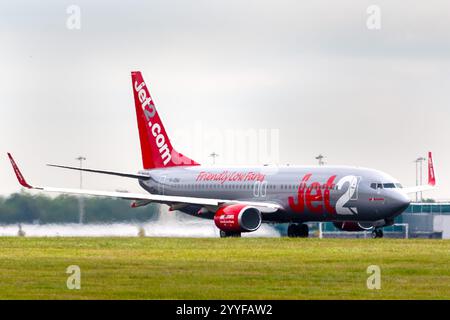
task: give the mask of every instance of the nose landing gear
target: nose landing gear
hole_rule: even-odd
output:
[[[383,238],[383,230],[379,228],[375,228],[372,232],[372,237],[375,238]]]
[[[287,232],[288,232],[288,237],[294,237],[307,238],[309,234],[309,229],[307,225],[305,224],[289,224]]]

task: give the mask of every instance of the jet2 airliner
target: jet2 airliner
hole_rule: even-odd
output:
[[[307,222],[333,222],[337,228],[347,231],[372,230],[373,237],[383,237],[382,228],[393,224],[394,218],[402,213],[411,202],[407,194],[435,188],[436,183],[431,151],[428,155],[428,184],[409,188],[405,188],[395,179],[386,173],[373,169],[345,166],[285,166],[275,167],[259,166],[243,168],[229,167],[213,167],[203,166],[174,149],[156,108],[147,86],[140,72],[132,72],[131,77],[141,149],[143,169],[135,173],[118,172],[57,165],[50,166],[136,179],[140,185],[147,193],[130,193],[77,189],[72,189],[30,185],[25,179],[12,156],[8,153],[13,168],[19,182],[25,188],[61,193],[130,199],[132,208],[155,203],[168,205],[170,210],[178,210],[190,215],[213,220],[220,232],[220,237],[240,236],[242,232],[255,232],[263,223],[289,223],[288,237],[307,237],[309,232]]]

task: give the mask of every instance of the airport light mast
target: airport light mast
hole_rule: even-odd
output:
[[[84,212],[85,214],[84,205],[84,200],[83,196],[80,195],[78,199],[79,201],[79,224],[83,224],[84,218]],[[86,161],[86,157],[80,156],[75,159],[79,161],[79,168],[82,169],[82,163],[85,159]],[[82,189],[82,181],[83,183],[82,176],[82,172],[80,169],[80,189]]]
[[[319,166],[323,166],[325,163],[323,159],[326,158],[326,157],[321,154],[320,154],[314,158],[317,160],[318,160],[318,164]]]
[[[326,157],[321,154],[320,154],[314,158],[317,160],[318,160],[318,164],[319,166],[323,166],[325,163],[323,159],[326,158]],[[323,226],[322,222],[319,222],[318,224],[319,238],[322,239],[323,237]]]
[[[422,171],[423,161],[427,160],[426,158],[422,157],[419,157],[413,161],[416,163],[416,186],[421,185],[422,185]],[[416,192],[416,202],[418,202],[419,200],[419,193],[420,193],[420,201],[424,201],[423,200],[422,197],[422,192],[418,192]]]
[[[219,155],[215,152],[212,153],[208,156],[211,157],[213,160],[213,165],[215,165],[215,161],[216,159]]]

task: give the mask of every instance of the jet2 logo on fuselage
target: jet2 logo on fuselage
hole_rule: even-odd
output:
[[[325,184],[321,184],[318,182],[313,182],[307,186],[307,183],[313,174],[306,174],[302,179],[299,186],[297,194],[297,202],[293,195],[288,198],[289,207],[295,212],[301,213],[305,212],[305,208],[314,213],[322,213],[327,212],[331,214],[349,215],[357,213],[357,208],[344,207],[350,200],[352,200],[357,190],[359,179],[355,176],[346,176],[340,179],[338,183],[334,184],[337,175],[330,176]],[[330,201],[331,191],[337,186],[339,190],[347,183],[350,185],[337,201],[335,208],[332,206]]]

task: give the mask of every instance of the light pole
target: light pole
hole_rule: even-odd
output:
[[[421,185],[422,185],[422,171],[423,161],[427,160],[426,158],[422,157],[419,157],[413,161],[416,163],[416,186]],[[416,202],[418,202],[419,200],[419,192],[416,192]],[[422,192],[420,192],[420,201],[422,201],[423,201],[422,196]]]
[[[314,158],[317,160],[318,160],[318,164],[319,166],[323,166],[325,163],[323,159],[326,158],[326,157],[321,154],[320,154]]]
[[[215,152],[214,152],[209,155],[213,160],[213,165],[215,165],[215,161],[216,157],[220,156]]]
[[[314,158],[317,160],[318,160],[318,164],[319,166],[323,166],[325,163],[323,159],[326,158],[326,157],[321,154],[320,154]],[[323,226],[322,222],[319,222],[318,225],[319,234],[319,238],[322,239],[323,237]]]
[[[84,218],[84,199],[82,195],[80,195],[78,199],[79,201],[79,224],[83,224]],[[80,156],[75,159],[79,161],[79,168],[82,169],[82,162],[87,159],[86,158],[82,156]],[[82,170],[80,170],[80,189],[82,189],[82,181],[83,183],[82,176]]]

